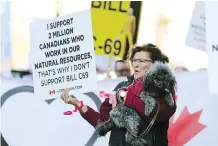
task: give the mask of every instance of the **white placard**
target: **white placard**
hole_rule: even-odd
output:
[[[208,75],[209,89],[209,93],[218,95],[218,20],[216,16],[218,13],[218,2],[214,2],[210,1],[212,2],[206,2],[206,13],[207,33],[206,31],[207,43],[208,61]]]
[[[204,51],[206,51],[206,38],[205,34],[206,32],[205,15],[205,9],[204,2],[200,1],[196,1],[194,9],[190,24],[189,29],[186,40],[186,45],[194,48],[197,49]]]
[[[48,99],[56,97],[60,94],[63,88],[69,88],[73,92],[87,92],[95,90],[97,88],[97,84],[96,67],[94,50],[93,39],[91,16],[90,10],[86,10],[84,11],[78,12],[68,15],[48,20],[37,20],[31,23],[30,30],[31,42],[30,46],[31,48],[32,66],[34,86],[34,91],[36,96],[42,99]]]

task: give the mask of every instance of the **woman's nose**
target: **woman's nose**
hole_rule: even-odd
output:
[[[139,68],[139,65],[137,63],[134,67],[135,69]]]

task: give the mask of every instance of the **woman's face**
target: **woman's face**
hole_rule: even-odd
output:
[[[150,54],[147,52],[139,52],[135,53],[135,54],[132,61],[132,65],[134,72],[134,78],[136,79],[142,77],[145,73],[151,66],[152,65],[152,61],[150,57]]]

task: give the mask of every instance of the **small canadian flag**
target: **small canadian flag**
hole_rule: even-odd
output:
[[[55,94],[55,90],[50,90],[49,92],[50,96],[51,94]]]

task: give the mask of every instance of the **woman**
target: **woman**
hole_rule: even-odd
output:
[[[169,62],[168,58],[164,55],[162,53],[159,48],[152,44],[148,44],[141,46],[135,46],[132,48],[132,52],[130,56],[129,56],[131,61],[134,72],[133,76],[127,77],[128,81],[124,81],[120,83],[115,87],[115,91],[121,88],[129,86],[134,80],[138,79],[144,75],[150,68],[154,62],[158,61],[163,62]],[[171,116],[175,113],[176,109],[176,104],[172,107],[168,106],[168,105],[164,99],[160,98],[158,102],[159,102],[159,112],[157,117],[155,123],[146,136],[145,139],[148,143],[148,146],[168,146],[168,137],[167,133],[169,125],[169,120]],[[81,106],[80,102],[73,95],[69,96],[67,90],[61,96],[62,100],[69,104],[71,104],[75,106],[80,107],[80,112],[83,118],[89,122],[92,126],[96,127],[99,122],[107,121],[109,118],[109,113],[112,109],[111,103],[110,105],[109,99],[105,99],[105,101],[101,104],[99,112],[94,111],[91,107],[85,105]],[[145,129],[146,125],[150,123],[154,116],[154,114],[151,114],[148,116],[144,113],[146,106],[142,101],[142,100],[136,97],[132,96],[126,96],[124,100],[124,104],[129,107],[133,109],[144,119],[144,123],[145,127],[143,127],[143,124],[141,129]],[[125,138],[126,129],[114,128],[111,132],[109,143],[110,146],[127,146]],[[175,91],[172,91],[173,96],[175,102]]]

